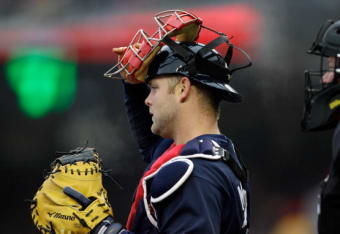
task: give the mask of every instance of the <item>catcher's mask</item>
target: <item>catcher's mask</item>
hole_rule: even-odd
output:
[[[334,127],[339,119],[340,105],[340,27],[340,20],[335,22],[328,20],[320,29],[315,40],[307,53],[320,56],[320,68],[316,71],[305,70],[305,104],[303,116],[301,123],[302,131],[316,131],[330,129]],[[334,78],[330,83],[323,82],[322,77],[327,72],[333,72]],[[332,57],[335,61],[334,67],[328,68],[327,57]]]
[[[180,75],[185,76],[192,80],[210,88],[214,89],[218,97],[229,102],[242,102],[242,96],[229,85],[232,73],[237,70],[250,66],[251,62],[249,57],[242,49],[235,47],[243,53],[248,60],[248,64],[231,69],[229,65],[231,61],[234,46],[229,41],[225,35],[223,35],[205,45],[197,42],[173,42],[170,38],[166,38],[163,40],[166,45],[162,47],[151,64],[148,71],[146,82],[154,78],[161,76]],[[223,43],[227,43],[228,47],[228,50],[224,59],[214,48]]]
[[[158,76],[173,75],[177,74],[185,76],[198,83],[214,89],[219,98],[232,102],[240,102],[242,99],[241,95],[228,84],[234,71],[251,66],[251,62],[247,53],[241,49],[231,44],[230,39],[227,35],[216,31],[203,25],[201,19],[194,15],[185,11],[179,10],[168,10],[156,14],[154,18],[158,26],[158,30],[150,36],[142,30],[138,31],[124,52],[118,60],[118,63],[105,73],[104,76],[110,78],[119,78],[115,76],[119,74],[124,78],[134,79],[140,82],[145,82]],[[195,43],[202,29],[207,30],[216,34],[216,38],[206,45]],[[245,65],[236,66],[231,65],[232,56],[235,49],[241,53],[248,60]],[[222,57],[214,48],[222,44],[227,48],[225,57]]]
[[[168,10],[156,14],[154,19],[158,26],[158,28],[151,36],[142,29],[138,30],[125,51],[119,60],[117,64],[116,64],[104,74],[104,77],[120,79],[115,75],[120,74],[125,78],[127,77],[139,80],[144,83],[149,65],[157,53],[164,44],[164,38],[175,38],[176,41],[193,41],[197,39],[202,26],[202,20],[196,16],[188,12],[180,10]]]

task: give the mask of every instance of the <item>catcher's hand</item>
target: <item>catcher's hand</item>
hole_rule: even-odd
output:
[[[102,163],[94,148],[77,148],[56,159],[51,165],[51,171],[35,195],[31,205],[31,216],[36,227],[43,233],[88,233],[96,227],[96,225],[109,216],[113,216],[112,209],[107,198],[107,193],[102,184]]]

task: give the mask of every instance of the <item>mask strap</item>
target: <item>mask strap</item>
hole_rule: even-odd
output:
[[[215,41],[218,41],[223,40],[223,39],[220,38],[224,38],[224,40],[229,46],[229,47],[226,54],[224,59],[228,66],[229,66],[230,63],[233,55],[233,50],[234,48],[241,52],[246,58],[248,61],[249,62],[245,65],[239,66],[230,70],[230,74],[231,74],[236,71],[242,69],[249,67],[253,64],[252,63],[250,56],[242,49],[238,47],[231,44],[228,38],[224,33],[218,32],[212,29],[202,25],[201,27],[220,35],[220,37],[216,38],[216,39],[209,43],[203,48],[200,50],[203,50],[202,54],[204,54],[204,51],[207,46],[207,51],[209,45],[210,49],[212,49],[216,47],[221,43],[218,44],[213,47],[213,46],[215,43]],[[211,46],[208,44],[212,44]]]
[[[226,44],[230,45],[229,41],[225,35],[217,38],[207,44],[201,49],[197,52],[198,55],[202,57],[206,54],[210,52],[211,50],[215,48],[219,45],[223,43],[228,43]]]
[[[211,53],[212,50],[218,46],[223,43],[228,43],[226,44],[231,45],[226,35],[222,35],[207,44],[197,52],[195,59],[196,65],[198,69],[199,70],[206,74],[209,74],[218,79],[224,78],[223,79],[227,78],[227,81],[229,81],[231,72],[229,68],[227,66],[223,66],[219,64],[217,64],[206,59],[204,59],[204,56],[209,53]],[[228,56],[232,56],[232,55],[229,51]],[[224,60],[228,65],[228,62]],[[230,63],[230,58],[229,61]]]
[[[230,43],[230,39],[234,38],[232,36],[229,38],[228,39],[227,35],[221,32],[219,32],[215,30],[210,28],[203,25],[201,25],[201,28],[204,28],[217,34],[221,36],[221,37],[225,37],[226,39],[227,40],[223,42],[226,42],[229,46],[227,52],[224,59],[228,66],[229,66],[231,60],[233,55],[233,48],[234,46]],[[212,49],[218,46],[218,45],[212,48],[210,49]]]
[[[246,58],[248,60],[248,64],[233,68],[232,70],[231,68],[231,73],[235,72],[235,71],[249,67],[253,64],[252,63],[250,56],[242,49],[236,46],[234,46],[234,48],[241,52]]]
[[[166,36],[162,39],[162,43],[163,42],[166,44],[173,50],[186,62],[187,62],[193,58],[194,54],[194,53],[182,46],[178,44],[170,38],[167,36]]]

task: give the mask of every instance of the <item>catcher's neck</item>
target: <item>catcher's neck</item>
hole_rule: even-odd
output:
[[[173,132],[173,139],[176,144],[184,144],[193,139],[201,135],[208,134],[220,134],[220,129],[219,131],[217,117],[215,116],[200,110],[196,110],[191,108],[189,109],[185,109],[179,112],[181,116],[180,115],[178,122],[174,125],[176,126]]]
[[[173,119],[172,127],[173,125],[172,138],[176,144],[184,144],[192,139],[204,134],[220,134],[218,126],[218,115],[212,107],[209,102],[205,102],[203,98],[207,98],[201,93],[203,91],[191,84],[190,80],[186,77],[182,77],[178,84],[175,87],[174,94],[177,102],[174,103],[176,112]]]

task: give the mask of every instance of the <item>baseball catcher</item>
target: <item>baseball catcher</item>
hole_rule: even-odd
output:
[[[249,229],[249,196],[247,172],[232,141],[220,132],[218,126],[219,104],[222,100],[230,102],[241,102],[242,96],[229,85],[233,72],[251,65],[248,55],[242,50],[231,43],[229,37],[203,25],[203,20],[187,11],[171,10],[158,13],[154,18],[159,28],[152,34],[139,30],[128,46],[112,50],[118,55],[118,63],[105,73],[106,77],[124,79],[125,104],[131,129],[144,160],[148,165],[137,187],[126,225],[120,233],[217,233],[246,234]],[[199,35],[204,29],[216,33],[216,38],[205,45],[197,42]],[[232,59],[235,49],[244,55],[249,63],[235,66]],[[224,46],[226,53],[224,57],[214,49],[219,45]]]

